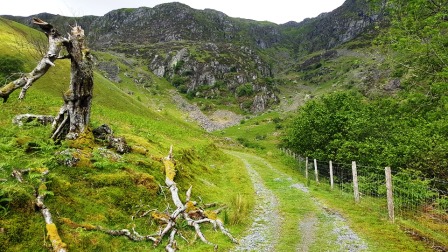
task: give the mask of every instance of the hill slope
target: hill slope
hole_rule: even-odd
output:
[[[139,59],[154,73],[169,80],[178,90],[199,101],[211,99],[222,106],[230,106],[233,111],[258,113],[265,111],[274,104],[278,103],[277,88],[280,83],[275,78],[285,71],[289,70],[296,60],[312,52],[331,49],[354,39],[374,24],[382,16],[371,8],[369,1],[347,0],[342,6],[333,11],[299,23],[291,22],[282,25],[228,17],[223,13],[213,10],[197,10],[180,3],[168,3],[149,8],[145,7],[114,10],[101,17],[88,16],[76,18],[76,22],[85,28],[93,49],[123,53],[128,57]],[[70,22],[75,22],[74,18],[65,17],[44,13],[37,16],[62,27],[69,27]],[[13,17],[6,17],[29,25],[32,17]]]
[[[60,59],[51,70],[30,89],[26,101],[20,102],[11,97],[9,101],[1,105],[0,122],[0,184],[1,235],[0,251],[46,251],[44,224],[41,214],[34,210],[34,192],[39,183],[39,174],[35,172],[42,168],[49,168],[50,174],[46,186],[47,194],[46,205],[52,212],[63,241],[68,244],[68,249],[80,251],[105,250],[119,251],[128,250],[138,250],[154,247],[149,243],[141,244],[95,232],[86,232],[72,227],[68,220],[112,229],[133,228],[144,235],[156,232],[158,225],[147,218],[138,218],[143,212],[156,210],[160,211],[171,210],[167,189],[163,187],[165,177],[161,158],[167,155],[170,145],[174,146],[177,174],[175,178],[182,196],[189,186],[193,186],[193,199],[202,203],[216,202],[227,206],[220,216],[228,225],[235,224],[229,228],[237,235],[245,224],[245,213],[237,212],[234,203],[238,194],[247,194],[247,203],[250,208],[252,190],[247,176],[240,174],[234,160],[225,155],[213,144],[214,138],[208,135],[197,126],[185,121],[185,117],[179,113],[170,100],[170,84],[152,75],[152,90],[138,85],[130,78],[122,75],[123,81],[118,85],[111,82],[99,73],[95,73],[95,86],[92,113],[92,127],[109,124],[116,135],[124,136],[133,150],[128,154],[120,155],[106,149],[98,142],[54,144],[49,138],[50,128],[33,124],[20,127],[10,123],[15,114],[29,113],[40,114],[55,114],[62,102],[61,95],[69,81],[69,62]],[[23,71],[32,70],[34,59],[24,50],[11,50],[11,43],[28,44],[22,34],[36,33],[31,28],[0,18],[0,51],[7,52],[8,57],[19,59],[23,64]],[[231,246],[231,242],[205,227],[206,236],[224,248]],[[24,177],[25,182],[21,183],[10,176],[14,169],[30,168],[32,172]],[[65,166],[68,153],[77,153],[77,164],[72,167]],[[194,232],[186,231],[183,235],[192,239]],[[198,244],[197,251],[203,250],[205,245]],[[187,247],[186,243],[180,242],[179,247]]]

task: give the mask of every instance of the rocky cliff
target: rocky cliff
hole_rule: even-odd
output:
[[[372,11],[367,0],[347,0],[342,6],[332,12],[322,14],[315,18],[307,19],[300,23],[290,22],[280,25],[268,22],[261,22],[230,17],[221,12],[209,9],[197,10],[180,3],[168,3],[149,8],[145,7],[114,10],[101,17],[92,16],[76,18],[76,22],[84,27],[89,38],[90,46],[95,50],[119,52],[131,57],[143,60],[150,70],[158,76],[166,78],[181,91],[193,97],[200,97],[210,99],[217,99],[222,96],[234,96],[245,111],[262,112],[278,100],[275,94],[275,76],[302,57],[314,51],[330,49],[353,39],[380,18],[379,14]],[[61,24],[66,28],[74,19],[45,13],[36,15],[57,25]],[[9,17],[8,18],[24,23],[30,24],[31,17]],[[101,68],[113,69],[115,67],[99,64]]]

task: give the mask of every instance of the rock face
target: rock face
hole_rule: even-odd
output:
[[[275,84],[270,79],[279,72],[287,68],[290,63],[312,52],[324,49],[328,50],[353,39],[371,26],[376,21],[381,18],[380,11],[372,11],[368,0],[347,0],[342,6],[329,13],[322,14],[315,18],[305,20],[299,23],[291,22],[280,25],[267,22],[260,22],[230,17],[221,12],[209,9],[197,10],[181,3],[171,3],[161,4],[151,8],[145,7],[114,10],[101,17],[87,16],[81,17],[76,21],[86,30],[90,47],[97,50],[105,50],[123,53],[128,57],[137,58],[146,62],[149,69],[158,76],[166,78],[183,93],[212,99],[221,96],[235,95],[241,107],[252,112],[262,112],[271,104],[278,101],[275,92]],[[62,27],[68,27],[71,18],[45,13],[36,16]],[[97,66],[112,80],[119,83],[118,70],[114,65],[103,62]],[[252,91],[245,94],[243,100],[237,91],[242,85],[253,85]],[[30,25],[30,17],[6,17]]]
[[[189,114],[189,119],[195,121],[204,129],[208,132],[219,130],[232,126],[239,124],[243,120],[243,116],[235,114],[235,113],[228,111],[219,110],[214,112],[211,116],[206,116],[195,104],[191,104],[182,97],[174,92],[172,95],[172,99],[175,104],[182,110]]]
[[[293,46],[298,53],[302,55],[319,50],[329,50],[344,43],[352,40],[364,32],[376,22],[382,18],[381,7],[372,5],[368,0],[346,0],[343,5],[331,12],[322,14],[315,18],[305,20],[299,23],[293,22],[289,22],[283,25],[285,30],[293,31],[301,30],[304,32],[298,32],[294,38],[296,42]]]
[[[106,78],[110,79],[112,81],[117,83],[121,82],[121,78],[118,75],[120,71],[118,65],[112,62],[102,61],[104,62],[100,62],[96,65],[98,69],[104,73]]]

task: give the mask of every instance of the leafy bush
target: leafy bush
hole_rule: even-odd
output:
[[[187,94],[188,90],[188,87],[184,84],[180,85],[178,87],[179,92],[185,94]]]
[[[429,201],[435,196],[434,192],[430,190],[430,180],[426,179],[422,179],[422,173],[418,171],[412,170],[403,170],[393,176],[394,196],[394,200],[397,207],[402,207],[407,205],[416,206],[422,206]]]
[[[444,178],[448,178],[446,155],[448,149],[446,127],[448,126],[446,113],[448,102],[441,98],[446,93],[442,88],[438,96],[431,97],[415,92],[402,93],[399,98],[380,98],[370,101],[355,92],[343,92],[333,93],[311,101],[305,104],[298,112],[293,122],[289,125],[287,134],[283,141],[286,146],[302,156],[308,156],[322,160],[331,160],[343,163],[349,163],[354,160],[364,165],[375,167],[391,166],[395,169],[404,168],[410,168],[422,171],[424,176]]]
[[[398,52],[395,57],[398,57],[395,62],[399,62],[398,71],[395,75],[402,76],[406,72],[412,72],[412,81],[418,81],[424,79],[440,79],[442,72],[446,72],[448,59],[448,54],[446,54],[446,47],[448,43],[446,20],[446,15],[448,8],[445,0],[436,0],[432,1],[420,0],[410,0],[406,1],[396,0],[389,0],[386,6],[388,14],[386,16],[390,25],[389,29],[385,29],[377,41],[386,51],[392,50]],[[441,77],[446,80],[447,77]]]
[[[247,139],[242,137],[238,137],[237,140],[239,143],[245,147],[250,148],[261,149],[265,149],[265,147],[258,144],[259,143],[252,142]]]
[[[254,92],[252,84],[248,83],[237,87],[236,90],[236,95],[239,97],[245,96],[249,96],[253,95]]]
[[[182,77],[178,75],[175,75],[171,80],[172,85],[176,87],[178,87],[185,84],[186,83],[188,79],[186,77]]]
[[[253,102],[252,100],[245,100],[247,101],[243,101],[240,105],[243,110],[250,110],[251,106],[252,106]]]

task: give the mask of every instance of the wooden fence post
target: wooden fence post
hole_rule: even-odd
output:
[[[360,199],[359,192],[358,181],[357,172],[356,161],[352,161],[352,168],[353,182],[354,198],[356,203],[359,203]]]
[[[306,157],[305,166],[305,173],[306,179],[308,182],[308,157]]]
[[[315,179],[317,183],[319,183],[318,176],[317,161],[318,160],[314,159],[314,163],[315,173]]]
[[[333,172],[333,170],[332,161],[329,161],[330,176],[330,180],[331,190],[335,189],[334,188]]]
[[[394,207],[393,192],[392,177],[391,172],[391,168],[389,167],[385,167],[386,182],[387,194],[387,201],[388,207],[389,221],[390,219],[393,223],[394,221]]]

